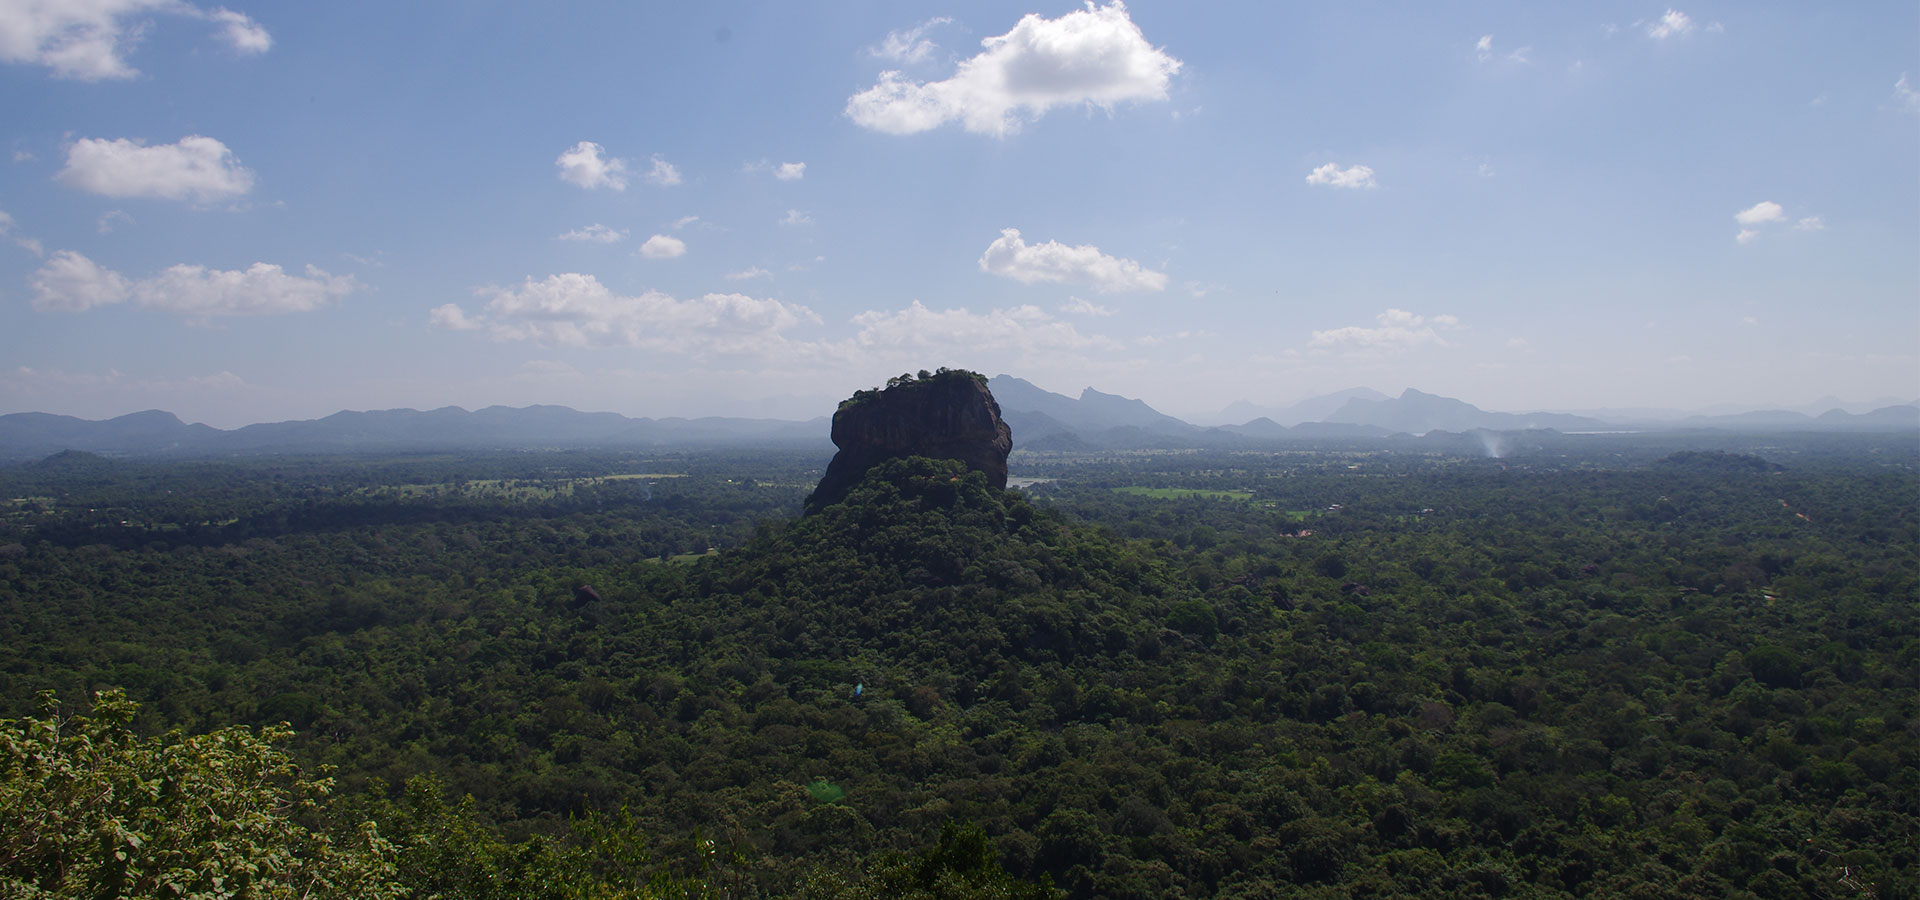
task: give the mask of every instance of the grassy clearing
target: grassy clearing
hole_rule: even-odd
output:
[[[469,479],[457,482],[430,484],[400,484],[361,489],[355,493],[372,497],[411,499],[455,497],[470,499],[494,499],[526,502],[550,500],[556,497],[571,496],[577,487],[588,487],[607,482],[634,480],[661,480],[687,477],[682,473],[631,473],[569,478],[487,479]]]
[[[1252,490],[1228,490],[1173,488],[1156,488],[1139,486],[1115,487],[1115,492],[1158,499],[1178,499],[1197,498],[1244,501],[1252,499],[1253,494]]]

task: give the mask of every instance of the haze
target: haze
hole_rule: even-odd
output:
[[[1490,4],[1382,7],[1244,3],[611,4],[486,6],[456,2],[192,5],[120,0],[80,5],[0,0],[0,70],[8,125],[0,178],[0,412],[43,411],[98,419],[156,406],[220,428],[358,409],[549,403],[637,416],[738,415],[807,419],[892,374],[944,365],[1014,375],[1071,396],[1090,384],[1199,422],[1238,401],[1271,406],[1363,385],[1395,395],[1410,386],[1499,410],[1800,407],[1819,399],[1913,401],[1920,388],[1920,9],[1908,1],[1830,5]]]

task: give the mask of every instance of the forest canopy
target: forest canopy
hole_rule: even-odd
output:
[[[1383,452],[1026,454],[1014,462],[1031,487],[1000,492],[956,463],[911,458],[882,464],[841,504],[795,519],[819,458],[558,454],[149,465],[118,462],[0,471],[13,502],[0,538],[0,707],[15,742],[45,731],[44,690],[72,704],[103,688],[124,747],[206,740],[275,751],[276,777],[282,791],[333,779],[327,803],[280,822],[392,876],[415,895],[484,896],[450,872],[595,885],[668,885],[747,896],[1319,897],[1323,896],[1734,897],[1915,896],[1917,588],[1920,480],[1911,454],[1741,450],[1767,466],[1600,443],[1588,457],[1493,460]]]

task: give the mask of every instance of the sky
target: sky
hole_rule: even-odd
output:
[[[645,417],[723,415],[810,419],[891,375],[946,366],[1014,375],[1071,396],[1090,386],[1202,423],[1238,399],[1273,406],[1352,387],[1417,388],[1500,410],[1799,406],[1830,395],[1853,403],[1920,398],[1920,4],[1644,3],[898,2],[529,3],[452,0],[214,5],[183,0],[0,0],[0,412],[42,411],[97,419],[155,407],[222,428],[363,409],[552,404]]]

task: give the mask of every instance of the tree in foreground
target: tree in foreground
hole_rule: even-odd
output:
[[[288,728],[237,726],[194,736],[175,730],[157,738],[140,738],[130,728],[137,706],[118,690],[98,693],[90,715],[61,716],[50,693],[42,694],[44,717],[0,721],[0,855],[0,894],[7,897],[250,898],[398,898],[406,893],[394,879],[393,850],[370,821],[338,837],[314,826],[333,780],[307,777],[280,746],[293,735]]]

